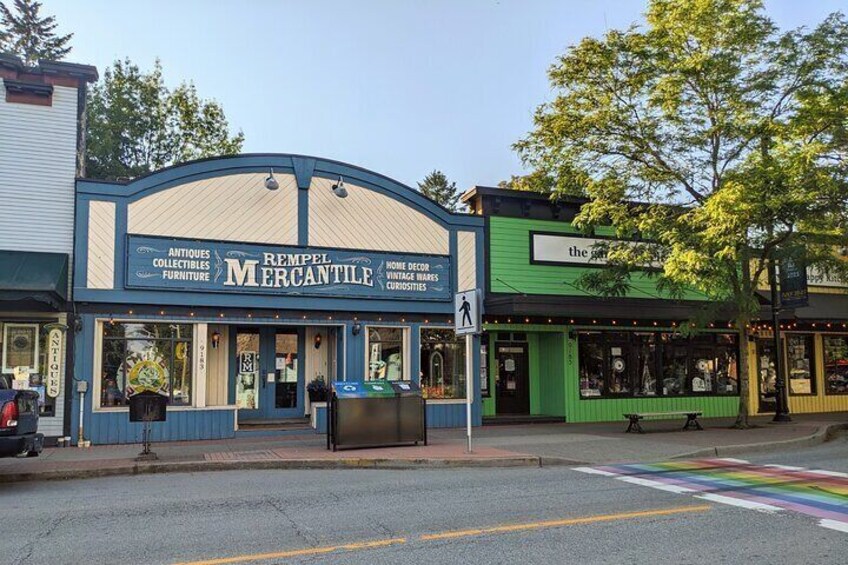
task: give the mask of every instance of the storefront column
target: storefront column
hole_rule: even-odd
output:
[[[207,374],[207,364],[208,360],[207,341],[208,325],[205,323],[195,324],[194,341],[194,376],[195,380],[194,389],[194,406],[199,407],[206,407]]]

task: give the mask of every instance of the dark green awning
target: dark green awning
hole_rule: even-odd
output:
[[[68,254],[0,250],[0,301],[6,307],[23,307],[29,304],[46,305],[54,309],[61,309],[67,299],[68,283]]]

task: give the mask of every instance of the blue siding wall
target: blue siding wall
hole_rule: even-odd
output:
[[[151,423],[152,441],[159,441],[226,439],[234,437],[234,418],[235,410],[214,410],[192,409],[193,410],[168,411],[166,422]],[[140,443],[142,439],[142,423],[129,423],[128,412],[104,412],[91,414],[90,422],[86,427],[85,436],[95,444],[109,444]]]

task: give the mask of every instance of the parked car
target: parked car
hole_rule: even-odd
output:
[[[43,434],[37,432],[39,415],[38,406],[38,393],[30,390],[16,390],[6,387],[7,383],[0,377],[0,457],[24,455],[31,457],[39,456],[43,448],[44,438]]]

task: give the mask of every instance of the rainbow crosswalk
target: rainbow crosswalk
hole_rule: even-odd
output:
[[[766,512],[791,511],[818,518],[821,526],[848,533],[848,473],[844,473],[779,465],[756,465],[740,459],[720,458],[665,462],[660,463],[612,465],[574,468],[581,472],[612,477],[625,482],[681,494],[691,494],[702,499]]]

